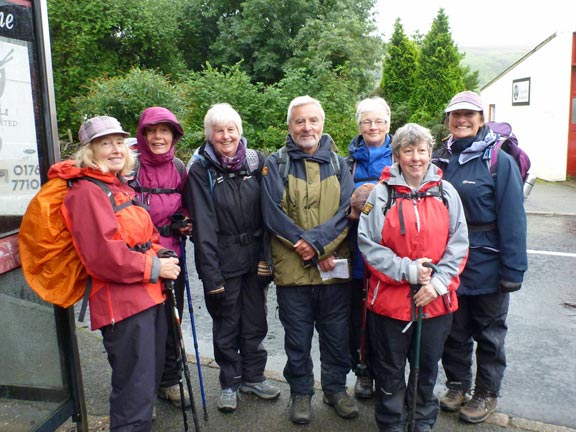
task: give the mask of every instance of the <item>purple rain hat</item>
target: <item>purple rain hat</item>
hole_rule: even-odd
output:
[[[90,119],[83,123],[79,129],[78,136],[82,145],[88,144],[93,140],[100,137],[111,134],[120,134],[126,137],[130,136],[129,132],[124,131],[120,123],[116,118],[107,116],[97,116]]]
[[[464,91],[455,95],[451,100],[445,110],[445,113],[449,113],[454,111],[459,110],[483,111],[483,105],[482,101],[480,97],[477,93],[470,91]]]

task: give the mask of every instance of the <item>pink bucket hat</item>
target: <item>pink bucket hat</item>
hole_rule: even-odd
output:
[[[482,101],[480,97],[477,93],[470,91],[464,91],[457,94],[453,97],[445,110],[446,114],[447,113],[459,110],[483,111],[483,105]]]
[[[82,145],[88,144],[93,140],[100,137],[111,134],[119,134],[127,137],[131,135],[122,129],[120,122],[116,118],[107,116],[97,116],[90,119],[83,123],[79,129],[78,136]]]

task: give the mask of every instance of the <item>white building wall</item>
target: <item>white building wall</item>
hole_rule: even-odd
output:
[[[550,181],[566,181],[569,118],[571,63],[572,31],[558,32],[547,42],[540,45],[497,79],[482,89],[481,94],[484,104],[485,116],[488,117],[490,105],[495,105],[493,121],[505,121],[511,124],[521,147],[529,154],[532,164],[531,171],[539,178]],[[530,105],[512,105],[513,80],[530,78]]]

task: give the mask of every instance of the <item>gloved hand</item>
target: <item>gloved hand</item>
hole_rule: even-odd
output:
[[[357,220],[360,218],[360,214],[367,200],[367,199],[375,185],[371,183],[365,183],[354,191],[351,197],[350,202],[350,212],[348,216],[349,220]]]
[[[503,293],[509,293],[514,292],[520,290],[522,283],[506,281],[500,281],[499,288],[500,292]]]
[[[191,220],[185,216],[179,213],[177,213],[171,216],[171,227],[172,231],[176,236],[185,235],[191,235],[192,224]]]
[[[205,294],[205,301],[207,309],[209,313],[213,319],[219,318],[223,316],[223,309],[222,304],[225,297],[225,290],[223,286],[215,290],[210,291]]]
[[[157,257],[160,258],[178,258],[178,256],[173,250],[165,248],[161,249],[157,252]]]

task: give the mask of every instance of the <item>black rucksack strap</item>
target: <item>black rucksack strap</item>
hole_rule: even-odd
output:
[[[145,192],[145,193],[158,194],[170,194],[179,193],[179,190],[175,188],[153,188],[143,187],[139,185],[134,185],[133,188],[136,192],[140,193]]]
[[[141,186],[139,180],[140,164],[138,159],[136,165],[134,169],[134,174],[133,178],[129,183],[134,190],[139,193],[162,194],[169,194],[180,193],[181,188],[150,188]],[[172,161],[178,172],[181,178],[185,176],[186,167],[183,161],[176,157],[174,157]]]
[[[88,276],[84,293],[82,300],[81,307],[79,314],[79,320],[80,322],[84,322],[84,320],[86,312],[92,285],[92,279],[90,275],[88,275]]]

